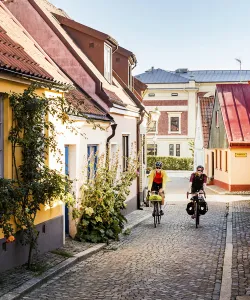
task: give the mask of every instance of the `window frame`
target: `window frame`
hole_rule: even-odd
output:
[[[175,156],[174,153],[174,148],[175,150],[174,144],[169,144],[169,156]],[[171,148],[172,148],[172,149],[171,150]],[[172,153],[172,154],[171,155],[171,153]]]
[[[172,113],[173,112],[168,112],[168,134],[181,134],[181,116],[182,112],[178,112]],[[178,121],[179,125],[178,123],[179,126],[178,131],[172,131],[171,128],[171,120],[172,118],[176,118],[180,119]]]
[[[175,151],[176,157],[180,157],[180,151],[180,144],[175,144],[176,150],[175,148]],[[177,150],[178,152],[179,154],[177,154]],[[179,148],[178,150],[177,148],[178,148]],[[177,147],[177,146],[178,146],[179,147]]]
[[[108,44],[104,43],[104,76],[106,80],[110,83],[111,83],[112,79],[112,48]],[[107,67],[109,67],[109,71],[108,72]],[[109,56],[109,61],[107,61],[108,59]]]
[[[129,135],[127,134],[123,134],[122,137],[122,152],[123,156],[122,154],[123,166],[123,172],[127,171],[128,167],[129,150]]]
[[[87,158],[88,164],[87,173],[87,177],[88,181],[94,178],[95,174],[96,174],[98,159],[97,155],[98,149],[99,144],[87,144]],[[91,168],[90,164],[91,164],[90,160],[89,159],[92,154],[92,153],[88,152],[90,151],[88,150],[92,148],[94,148],[94,152],[95,158],[93,167]]]

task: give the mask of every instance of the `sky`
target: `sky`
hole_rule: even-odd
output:
[[[239,63],[234,60],[239,57],[242,61],[242,70],[250,69],[250,0],[132,0],[50,0],[50,2],[66,11],[71,18],[78,22],[108,34],[117,40],[119,45],[133,52],[137,56],[138,64],[134,71],[134,75],[142,73],[152,67],[173,71],[179,68],[187,68],[191,70],[235,70],[239,69]]]

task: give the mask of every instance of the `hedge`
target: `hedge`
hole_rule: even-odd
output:
[[[192,171],[193,169],[193,158],[188,158],[186,157],[182,158],[172,157],[152,156],[148,156],[147,159],[147,167],[151,169],[155,167],[155,162],[157,161],[161,161],[163,164],[163,169],[168,170],[187,170]]]

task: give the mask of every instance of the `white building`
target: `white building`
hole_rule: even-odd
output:
[[[250,71],[226,71],[218,70],[190,71],[187,69],[178,69],[175,71],[167,71],[160,69],[154,69],[153,66],[150,70],[136,76],[137,78],[148,86],[148,90],[143,99],[143,103],[146,107],[148,111],[153,111],[157,106],[161,113],[158,125],[151,123],[151,127],[147,137],[148,141],[148,154],[162,156],[191,157],[193,153],[190,151],[189,140],[194,142],[196,133],[196,121],[198,105],[198,98],[204,96],[214,96],[216,84],[221,83],[236,83],[241,81],[245,83],[250,80]]]

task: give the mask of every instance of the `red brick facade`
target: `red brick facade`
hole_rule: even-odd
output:
[[[188,133],[188,113],[187,111],[183,111],[181,114],[181,121],[180,119],[181,127],[181,133],[168,133],[169,120],[168,119],[168,112],[166,111],[161,111],[161,113],[158,125],[158,135],[170,135],[168,136],[175,135],[187,135]],[[175,113],[173,112],[171,111],[171,113]]]
[[[144,100],[143,103],[146,106],[187,106],[188,104],[188,100]]]

